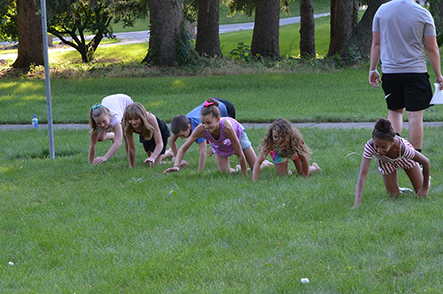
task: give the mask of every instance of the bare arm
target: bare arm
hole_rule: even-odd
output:
[[[430,160],[419,152],[415,152],[415,156],[414,156],[413,160],[422,164],[423,170],[423,184],[422,186],[417,193],[417,196],[427,196],[430,186],[429,188],[430,168]]]
[[[378,32],[373,32],[373,38],[370,57],[370,62],[369,77],[368,79],[370,84],[375,87],[378,88],[381,81],[380,76],[377,70],[377,66],[380,58],[380,33]]]
[[[93,161],[93,165],[98,165],[105,162],[114,155],[119,149],[122,145],[123,137],[123,132],[121,123],[118,123],[113,127],[114,131],[114,141],[107,153],[104,156],[100,157],[96,157]]]
[[[180,148],[175,158],[175,162],[173,167],[165,170],[164,173],[174,172],[180,170],[179,166],[187,150],[197,138],[203,136],[204,134],[204,129],[202,125],[200,123],[200,125],[195,128],[195,129]]]
[[[298,170],[297,166],[296,166],[298,174],[304,176],[306,179],[309,175],[309,164],[308,160],[306,156],[299,155],[299,157],[301,164],[301,170]]]
[[[206,158],[207,144],[206,140],[199,144],[199,165],[198,170],[202,171],[203,170],[204,170]]]
[[[90,137],[90,141],[88,157],[88,162],[92,164],[95,156],[95,151],[98,138],[98,134],[92,131],[91,132]]]
[[[151,154],[151,156],[146,159],[145,159],[144,163],[149,162],[153,164],[155,164],[159,155],[160,155],[164,145],[162,138],[161,130],[160,130],[156,117],[152,113],[148,113],[148,122],[152,125],[154,129],[154,133],[153,135],[156,146],[154,150]]]
[[[436,76],[436,82],[440,83],[440,90],[443,90],[443,78],[441,72],[441,66],[439,48],[435,36],[424,36],[425,44],[430,62]]]
[[[169,145],[174,155],[174,157],[177,156],[178,149],[177,148],[176,142],[178,138],[178,136],[177,135],[173,133],[170,138],[169,141]]]
[[[267,153],[266,155],[263,149],[261,150],[260,151],[256,161],[255,162],[253,169],[252,179],[253,181],[257,181],[259,177],[260,169],[261,165],[265,159],[267,155]]]
[[[370,162],[371,160],[364,157],[362,157],[362,159],[359,176],[357,182],[356,190],[355,195],[354,205],[352,209],[358,208],[361,204],[362,194],[365,182],[368,172],[370,166]]]
[[[126,140],[128,147],[127,153],[128,152],[129,167],[131,167],[131,168],[135,166],[135,144],[133,136],[133,134],[129,134],[131,135],[127,135]]]

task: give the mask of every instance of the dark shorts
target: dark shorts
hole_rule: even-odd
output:
[[[157,118],[157,122],[159,126],[161,132],[163,144],[163,148],[161,152],[161,154],[165,154],[167,146],[168,138],[170,137],[170,133],[169,129],[165,123]],[[154,137],[148,140],[145,139],[143,134],[140,134],[139,140],[143,145],[146,152],[153,152],[155,149],[156,145]]]
[[[232,103],[229,101],[219,98],[213,98],[215,99],[220,102],[221,102],[226,106],[228,114],[228,116],[235,119],[236,113],[235,114],[235,109]]]
[[[430,102],[433,95],[428,73],[404,73],[400,74],[383,74],[382,79],[382,85],[385,95],[388,110],[397,110],[405,108],[408,111],[419,111],[431,107]]]

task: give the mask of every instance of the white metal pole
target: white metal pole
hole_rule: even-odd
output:
[[[53,159],[55,158],[54,143],[53,130],[52,107],[51,97],[50,76],[49,68],[48,51],[47,27],[46,10],[46,0],[40,0],[41,2],[42,25],[43,43],[44,62],[45,72],[46,97],[47,105],[48,126],[49,140],[49,150],[50,158]]]

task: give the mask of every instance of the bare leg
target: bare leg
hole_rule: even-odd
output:
[[[171,148],[170,148],[166,150],[165,154],[161,155],[162,159],[169,157],[174,157],[174,155]]]
[[[244,154],[247,162],[250,168],[253,169],[255,162],[257,158],[255,153],[251,145],[250,147],[244,150],[243,151]]]
[[[423,135],[423,111],[421,110],[422,111],[417,111],[411,112],[413,111],[407,112],[407,113],[409,124],[409,140],[415,149],[422,149]]]
[[[291,174],[288,172],[290,172],[288,166],[288,162],[284,162],[286,163],[283,163],[275,165],[275,168],[278,175],[287,175]]]
[[[303,175],[303,164],[301,160],[299,159],[295,159],[297,160],[293,160],[295,166],[298,174],[301,175]],[[318,166],[318,164],[314,162],[311,166],[309,166],[308,172],[308,176],[316,172],[319,172],[323,170]]]
[[[423,175],[421,171],[419,166],[417,165],[410,169],[406,169],[405,172],[409,178],[412,184],[415,191],[416,193],[423,185]]]
[[[387,118],[391,123],[395,133],[401,134],[403,127],[403,117],[404,109],[400,109],[398,110],[388,110],[388,116]]]
[[[231,169],[230,166],[229,162],[228,157],[223,157],[216,154],[215,155],[216,163],[219,171],[222,172],[230,173],[235,172],[235,169]]]
[[[393,196],[399,196],[400,194],[399,186],[398,181],[398,175],[397,170],[392,173],[387,175],[383,175],[383,178],[387,193]]]

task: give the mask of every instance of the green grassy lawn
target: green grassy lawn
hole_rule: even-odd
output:
[[[281,116],[295,122],[322,121],[344,122],[349,121],[374,121],[386,115],[386,107],[382,88],[374,89],[367,81],[367,69],[349,69],[327,72],[297,73],[268,73],[244,75],[225,75],[221,76],[126,78],[60,79],[52,79],[51,84],[53,119],[55,123],[87,123],[87,114],[91,105],[98,102],[107,95],[118,93],[126,93],[160,118],[168,122],[177,114],[185,114],[209,97],[218,97],[229,100],[235,105],[238,119],[242,122],[270,122]],[[42,124],[47,121],[46,106],[45,81],[36,79],[3,79],[0,85],[0,107],[2,111],[0,123],[30,123],[33,114],[36,114]],[[426,121],[443,121],[443,109],[438,105],[425,111],[424,117]]]
[[[412,193],[403,194],[398,200],[386,196],[381,178],[373,161],[365,187],[362,207],[355,211],[351,210],[363,145],[370,138],[371,130],[325,130],[302,127],[301,132],[314,153],[310,162],[317,161],[324,171],[307,179],[294,176],[277,176],[273,167],[263,170],[257,183],[251,181],[251,174],[244,178],[239,174],[225,175],[218,172],[213,158],[209,158],[204,172],[197,172],[198,149],[193,145],[184,158],[192,165],[175,174],[161,174],[168,165],[149,168],[140,164],[144,158],[141,145],[137,143],[136,167],[130,170],[123,148],[101,167],[87,164],[88,130],[55,130],[56,160],[48,159],[47,130],[0,131],[0,201],[0,259],[0,293],[441,293],[443,269],[441,212],[443,208],[441,149],[443,134],[441,129],[425,129],[424,151],[431,160],[433,182],[427,199],[415,199]],[[265,133],[265,129],[247,129],[255,150]],[[412,188],[404,173],[400,172],[399,180],[402,187]],[[109,143],[98,143],[98,154],[106,153]],[[303,285],[300,278],[308,278],[311,284]],[[234,157],[230,164],[237,164]]]

